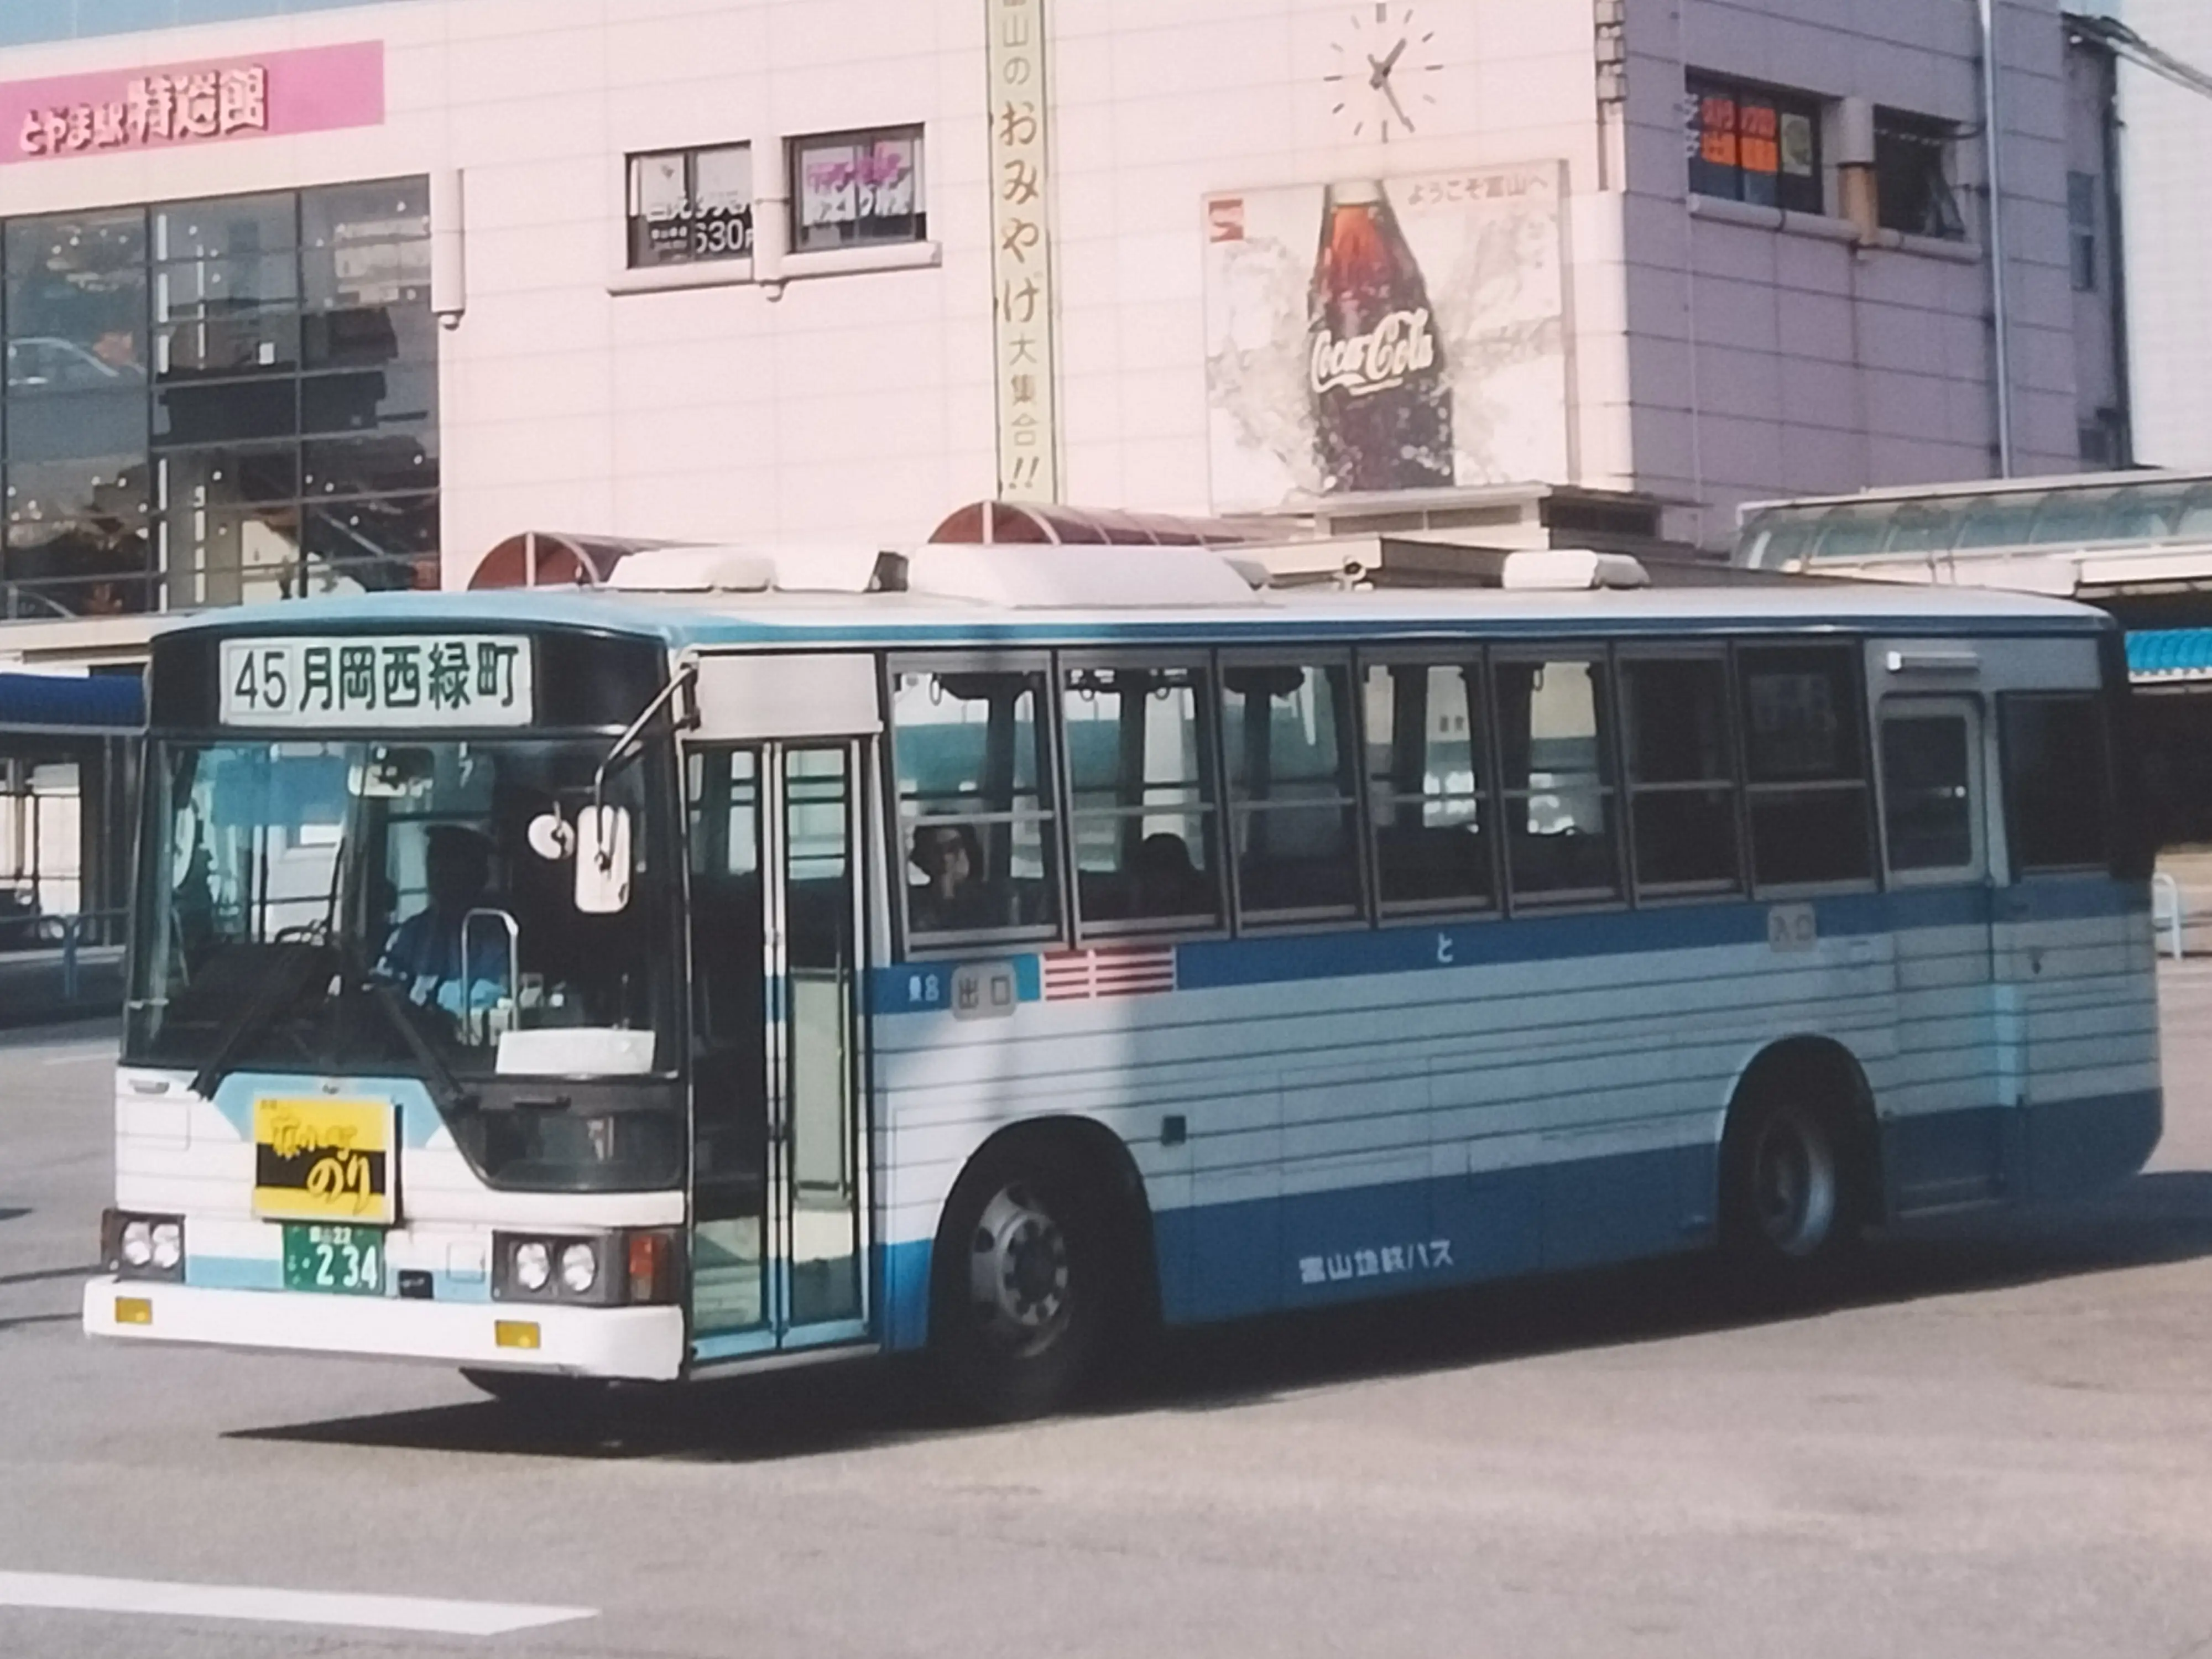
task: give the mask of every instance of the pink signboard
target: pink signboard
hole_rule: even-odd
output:
[[[380,125],[385,118],[384,48],[379,41],[271,52],[218,60],[0,83],[0,164],[210,144],[239,139]]]

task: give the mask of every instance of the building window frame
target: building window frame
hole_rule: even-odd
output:
[[[1958,128],[1954,123],[1880,106],[1875,111],[1875,141],[1878,222],[1882,229],[1942,241],[1965,242],[1969,230],[1955,181]]]
[[[790,186],[790,252],[794,255],[928,242],[925,125],[916,121],[792,137],[785,142],[785,159]],[[835,152],[844,151],[850,173],[840,178]],[[850,191],[849,211],[842,198]]]
[[[2102,286],[2100,276],[2100,235],[2101,178],[2096,173],[2069,170],[2068,176],[2068,205],[2069,270],[2073,290],[2077,293],[2096,293]]]
[[[1694,195],[1812,215],[1827,212],[1823,101],[1811,94],[1692,70],[1686,79],[1689,190]]]
[[[627,266],[635,271],[750,259],[754,251],[759,185],[751,142],[737,140],[706,144],[667,147],[629,153],[624,161],[624,221]],[[680,175],[675,185],[679,198],[666,210],[656,213],[647,204],[648,188],[657,182],[665,188],[671,163]],[[728,183],[718,180],[711,203],[702,177],[708,169],[726,167],[742,170],[742,201],[737,200]]]

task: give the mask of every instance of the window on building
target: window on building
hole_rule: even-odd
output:
[[[1761,889],[1872,882],[1873,843],[1863,717],[1855,654],[1849,647],[1750,647],[1739,654],[1753,877]]]
[[[1516,905],[1611,900],[1620,895],[1611,760],[1612,722],[1601,657],[1592,656],[1499,657],[1492,664],[1499,750],[1500,792],[1508,877]]]
[[[904,891],[908,938],[926,946],[964,935],[1046,935],[1057,930],[1059,918],[1048,731],[1048,679],[1041,665],[1033,669],[893,665],[891,714],[902,844],[907,854]]]
[[[1716,894],[1741,889],[1734,759],[1725,659],[1717,653],[1696,657],[1624,656],[1620,666],[1624,744],[1629,796],[1630,842],[1639,895]]]
[[[1231,662],[1222,667],[1221,732],[1241,915],[1262,921],[1355,915],[1361,902],[1356,854],[1356,783],[1350,726],[1349,668],[1343,664]]]
[[[148,350],[146,221],[143,210],[131,209],[10,221],[4,235],[4,301],[0,301],[6,358],[5,409],[0,415],[0,441],[5,444],[5,548],[0,568],[11,614],[101,613],[147,611],[159,604],[152,567],[147,417]]]
[[[927,240],[926,198],[923,192],[921,128],[908,126],[803,138],[791,142],[794,226],[793,249],[803,252],[857,245]]]
[[[207,605],[326,592],[436,586],[438,544],[437,329],[429,308],[427,183],[415,179],[9,222],[4,240],[7,411],[1,427],[9,525],[0,579],[16,610],[90,611]]]
[[[2071,281],[2075,292],[2095,292],[2099,288],[2099,202],[2100,181],[2096,174],[2071,171],[2068,176],[2068,207]]]
[[[1967,230],[1952,181],[1952,161],[1956,131],[1948,123],[1884,109],[1875,112],[1875,165],[1879,222],[1882,228],[1901,233],[1949,240],[1964,240]]]
[[[1819,103],[1811,98],[1694,75],[1689,78],[1691,190],[1696,194],[1814,214],[1825,210]]]
[[[1488,742],[1480,663],[1472,652],[1458,659],[1373,662],[1365,670],[1363,705],[1369,792],[1380,902],[1384,911],[1431,908],[1483,909],[1495,903],[1494,838],[1486,793]]]
[[[2002,699],[2002,730],[2012,865],[2019,873],[2103,867],[2112,858],[2112,806],[2105,708],[2094,694],[2012,695]]]
[[[1221,915],[1214,801],[1205,728],[1208,676],[1195,665],[1101,665],[1066,668],[1062,685],[1062,732],[1067,757],[1078,914],[1086,931],[1167,926],[1202,928],[1217,925]]]
[[[739,143],[710,148],[663,151],[630,156],[628,183],[629,264],[635,269],[750,257],[753,240],[754,200],[750,146]]]

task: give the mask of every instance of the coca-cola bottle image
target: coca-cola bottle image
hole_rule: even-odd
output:
[[[1450,386],[1423,276],[1379,182],[1332,185],[1324,198],[1320,249],[1309,298],[1310,381],[1322,486],[1325,492],[1449,486],[1455,482]]]

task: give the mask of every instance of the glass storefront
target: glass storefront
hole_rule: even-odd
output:
[[[6,345],[5,398],[0,400],[0,487],[4,487],[5,537],[0,553],[0,615],[98,615],[437,585],[439,450],[436,322],[430,310],[428,181],[416,179],[8,221],[0,243],[0,333]]]

